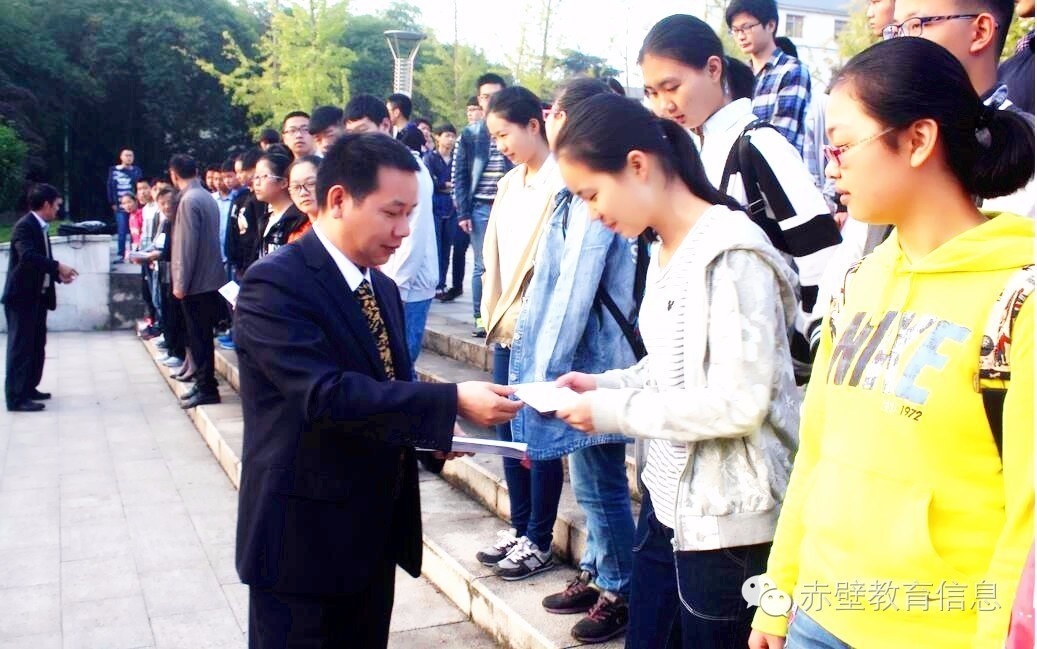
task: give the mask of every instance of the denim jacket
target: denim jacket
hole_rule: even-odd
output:
[[[535,268],[517,323],[511,349],[509,384],[553,380],[570,371],[598,374],[608,369],[627,367],[634,362],[634,355],[615,320],[595,298],[599,285],[603,286],[622,311],[629,314],[634,312],[633,288],[635,269],[634,242],[611,232],[599,222],[588,219],[586,203],[563,188],[558,195],[555,208],[546,227],[535,262]],[[552,415],[542,415],[525,406],[511,423],[513,440],[529,443],[528,456],[535,460],[553,459],[592,445],[631,441],[620,434],[589,435],[572,428]]]
[[[453,169],[452,174],[454,203],[457,207],[459,220],[471,219],[475,191],[489,158],[490,137],[485,121],[479,121],[464,128],[456,143],[453,156]],[[504,157],[505,173],[514,166],[508,158]]]

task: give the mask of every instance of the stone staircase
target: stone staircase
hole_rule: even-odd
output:
[[[467,617],[504,647],[515,649],[553,649],[581,646],[568,632],[579,616],[555,616],[544,611],[540,603],[544,596],[559,591],[576,573],[574,567],[586,544],[587,534],[584,516],[574,499],[570,485],[566,481],[554,530],[553,549],[566,563],[556,569],[519,582],[504,582],[475,560],[475,552],[494,538],[497,531],[505,528],[509,515],[509,499],[500,459],[493,456],[473,456],[447,462],[440,477],[421,470],[421,483],[425,551],[423,565],[424,576],[450,599]],[[416,366],[420,381],[453,382],[490,379],[491,356],[481,339],[472,338],[468,318],[470,304],[434,304],[429,318],[423,350]],[[239,380],[236,353],[217,348],[216,369],[220,379],[221,404],[197,407],[188,412],[198,430],[235,486],[240,483],[243,422],[238,394]],[[491,430],[461,422],[468,435],[486,438],[494,437]],[[172,390],[179,395],[187,389],[185,385],[166,378]],[[600,646],[612,649],[624,646],[621,638]],[[632,458],[627,461],[629,483],[634,486]],[[154,358],[160,354],[151,342],[146,343]],[[164,376],[168,375],[166,368],[158,366]]]

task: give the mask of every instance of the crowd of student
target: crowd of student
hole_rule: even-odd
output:
[[[199,386],[184,407],[217,401],[212,364],[212,328],[223,329],[218,343],[232,349],[231,313],[213,291],[309,230],[323,207],[317,181],[323,154],[345,133],[384,133],[409,146],[418,166],[418,206],[407,216],[409,234],[381,269],[399,286],[411,362],[418,357],[431,302],[462,296],[467,248],[473,246],[473,332],[493,348],[493,381],[501,385],[554,381],[582,395],[565,408],[546,415],[525,407],[497,436],[528,443],[528,461],[504,460],[512,523],[476,555],[506,581],[524,579],[557,565],[551,549],[566,456],[573,492],[587,519],[588,538],[578,577],[542,603],[553,614],[584,614],[571,631],[582,642],[602,642],[625,632],[630,647],[1003,647],[1012,601],[1033,537],[1033,305],[1033,33],[1007,63],[997,68],[1014,10],[1009,0],[871,0],[867,17],[879,42],[847,62],[825,93],[787,42],[780,48],[774,0],[733,0],[726,10],[727,27],[751,65],[725,55],[720,37],[704,22],[688,15],[671,15],[649,30],[639,55],[646,100],[639,105],[606,83],[585,78],[564,83],[550,103],[492,73],[479,77],[463,131],[414,118],[408,96],[354,96],[346,106],[292,112],[254,148],[196,176],[192,159],[173,158],[170,183],[141,179],[127,150],[108,181],[120,225],[118,257],[141,261],[151,324],[145,335],[163,335],[168,365]],[[796,604],[794,613],[746,608],[745,580],[764,574],[771,589]],[[635,527],[624,460],[633,438],[643,505]],[[1022,0],[1017,12],[1033,16],[1033,2]]]

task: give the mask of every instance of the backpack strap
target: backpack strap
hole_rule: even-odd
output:
[[[646,288],[646,280],[650,254],[649,237],[648,233],[643,233],[635,239],[636,253],[634,287],[634,300],[635,304],[633,320],[628,319],[608,293],[603,283],[599,284],[595,299],[607,310],[618,325],[624,337],[634,353],[636,360],[640,361],[648,354],[638,327],[638,316]]]
[[[767,165],[761,154],[751,141],[751,132],[763,128],[775,128],[766,121],[757,119],[746,126],[730,150],[724,169],[719,187],[722,192],[730,195],[728,189],[731,177],[736,173],[740,174],[746,198],[746,212],[750,219],[760,227],[774,246],[783,253],[790,254],[789,247],[778,222],[767,214],[767,202],[761,190],[757,168],[758,164]]]
[[[1012,275],[996,301],[989,315],[982,339],[979,360],[978,387],[999,455],[1002,453],[1003,428],[1003,407],[1011,376],[1010,355],[1014,322],[1026,300],[1034,290],[1037,279],[1032,264],[1018,270]]]

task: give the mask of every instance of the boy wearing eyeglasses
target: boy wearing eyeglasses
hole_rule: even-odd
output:
[[[283,120],[281,132],[283,144],[290,149],[296,159],[308,155],[315,154],[315,142],[310,130],[310,115],[303,111],[294,111],[287,114]]]
[[[778,18],[777,6],[774,0],[732,0],[725,12],[725,19],[730,32],[742,52],[750,57],[750,63],[756,78],[753,95],[753,113],[779,131],[802,155],[804,147],[805,119],[811,96],[810,76],[806,67],[797,59],[790,56],[777,47],[775,40]]]

